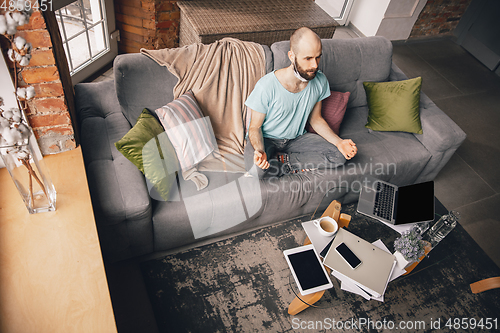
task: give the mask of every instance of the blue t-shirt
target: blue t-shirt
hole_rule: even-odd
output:
[[[257,83],[254,89],[246,100],[245,105],[255,111],[266,114],[262,127],[262,131],[263,137],[281,139],[293,139],[305,133],[305,126],[309,116],[316,103],[326,98],[330,95],[329,83],[326,77],[322,72],[318,70],[314,79],[308,82],[307,86],[301,91],[297,93],[293,93],[284,88],[277,78],[274,71],[261,78]]]

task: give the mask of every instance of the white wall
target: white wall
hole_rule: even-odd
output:
[[[356,0],[353,5],[350,15],[349,20],[351,24],[355,26],[363,35],[368,36],[375,36],[382,21],[385,13],[388,7],[391,0]]]
[[[404,40],[408,38],[419,15],[427,2],[427,0],[392,0],[388,7],[383,20],[382,21],[376,34],[378,36],[383,36],[391,40]]]
[[[5,110],[15,107],[17,108],[17,101],[14,87],[10,73],[5,60],[2,54],[0,54],[0,97],[3,97],[4,104],[1,108]],[[4,166],[2,159],[0,157],[0,168],[3,168]]]
[[[391,40],[403,40],[408,38],[415,23],[420,13],[428,0],[355,0],[349,20],[352,25],[361,33],[366,36],[383,36]]]

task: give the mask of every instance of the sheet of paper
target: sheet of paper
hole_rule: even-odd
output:
[[[331,274],[339,280],[341,281],[341,289],[350,292],[357,294],[363,297],[368,300],[370,300],[371,296],[363,290],[356,285],[351,279],[344,275],[332,269]]]
[[[397,261],[388,282],[389,282],[406,273],[406,271],[403,266],[402,268],[401,266],[401,262]],[[390,253],[389,249],[387,248],[383,242],[380,239],[376,241],[372,243],[372,244],[381,249],[389,253]],[[395,259],[399,259],[397,255]]]
[[[378,248],[385,251],[386,252],[390,253],[389,249],[387,248],[383,242],[379,239],[372,243],[372,244]]]
[[[390,280],[391,281],[402,275],[406,273],[405,266],[409,263],[401,256],[403,255],[397,255],[395,251],[394,253],[394,257],[395,256],[397,260],[397,264],[396,268],[395,268]]]
[[[312,222],[317,220],[310,220],[312,221],[303,222],[302,225],[306,233],[318,254],[319,255],[320,253],[324,248],[334,237],[335,236],[329,236],[329,237],[321,235],[318,229]]]
[[[374,297],[370,295],[370,294],[366,292],[353,281],[347,277],[333,270],[332,271],[332,275],[334,276],[341,281],[341,289],[345,291],[350,292],[357,294],[361,296],[367,300],[371,300],[372,299],[383,302],[384,301],[383,294],[379,297]]]
[[[387,226],[400,233],[401,234],[406,231],[410,230],[416,223],[412,223],[399,225],[396,225],[382,221],[379,221],[383,223]]]
[[[344,281],[341,284],[341,289],[345,291],[357,294],[368,300],[372,299],[371,296],[356,285],[352,283]]]

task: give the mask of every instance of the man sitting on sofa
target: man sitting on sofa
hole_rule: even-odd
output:
[[[295,31],[291,37],[288,55],[291,62],[291,66],[269,73],[260,79],[245,103],[251,113],[251,120],[244,154],[246,170],[252,175],[262,178],[265,174],[275,176],[306,170],[340,166],[357,154],[357,147],[351,139],[342,139],[335,134],[321,115],[321,101],[330,95],[329,84],[325,75],[318,68],[322,50],[321,40],[318,35],[308,28],[304,27]],[[305,133],[305,127],[307,119],[317,134]]]

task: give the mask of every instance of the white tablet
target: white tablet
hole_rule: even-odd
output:
[[[286,260],[291,270],[292,274],[301,294],[305,295],[331,288],[334,287],[321,261],[312,244],[311,244],[283,251]]]

